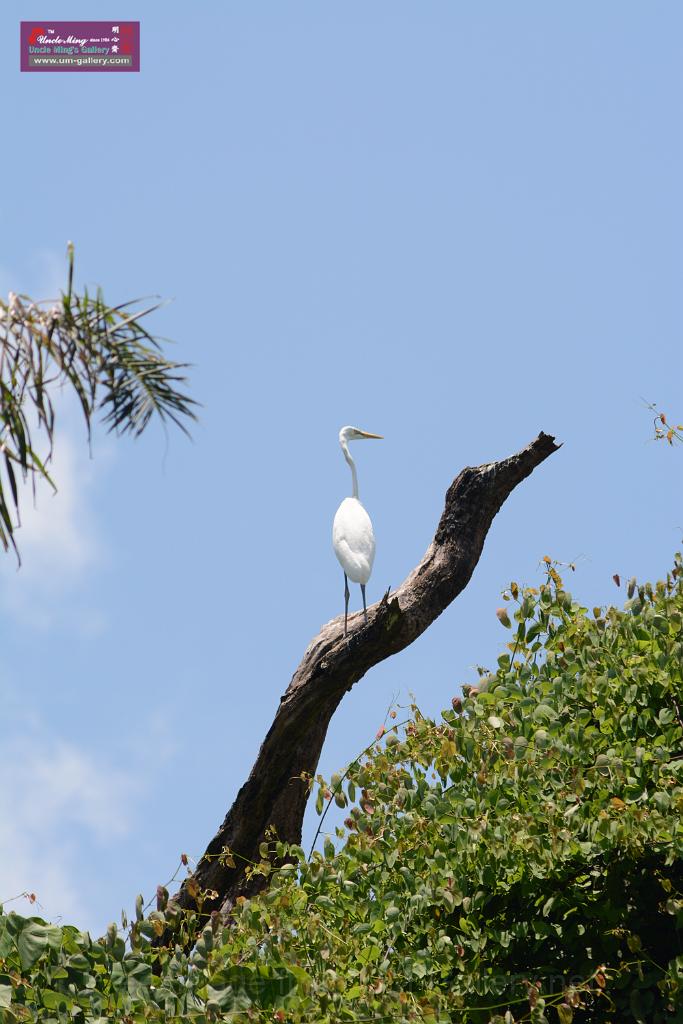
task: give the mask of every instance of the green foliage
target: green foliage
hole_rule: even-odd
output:
[[[14,516],[19,514],[20,496],[16,480],[42,478],[54,486],[48,470],[53,445],[56,419],[53,400],[58,388],[65,386],[77,395],[89,438],[93,417],[99,412],[109,430],[139,436],[155,414],[162,422],[171,421],[185,431],[184,420],[194,418],[193,401],[181,390],[186,364],[171,362],[162,356],[160,342],[139,323],[159,305],[136,310],[137,301],[110,308],[104,301],[100,291],[93,298],[86,290],[81,297],[73,292],[73,246],[69,247],[69,285],[58,304],[32,303],[28,297],[10,293],[7,303],[0,300],[0,545],[16,549]]]
[[[344,1021],[511,1022],[683,1022],[683,825],[683,599],[681,558],[670,574],[654,586],[629,583],[626,608],[580,608],[564,587],[556,566],[547,561],[547,582],[538,590],[510,585],[501,621],[512,635],[494,673],[486,673],[434,723],[414,709],[409,723],[393,724],[346,773],[320,784],[320,805],[351,804],[345,830],[339,829],[310,857],[271,838],[250,870],[270,877],[269,888],[257,898],[238,901],[231,923],[178,918],[161,889],[156,911],[132,924],[127,947],[113,926],[98,943],[72,928],[54,928],[39,920],[0,915],[0,1007],[5,1019],[340,1022]],[[176,947],[151,950],[149,940],[177,920]],[[198,941],[186,954],[188,933]]]

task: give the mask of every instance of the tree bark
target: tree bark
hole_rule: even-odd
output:
[[[309,788],[305,780],[314,776],[328,725],[344,694],[373,666],[408,646],[421,635],[467,585],[477,564],[491,522],[512,490],[559,447],[553,438],[543,433],[518,453],[500,461],[462,470],[447,491],[444,509],[433,540],[423,558],[398,589],[370,608],[366,625],[360,612],[349,617],[349,635],[343,636],[343,614],[326,624],[310,643],[284,695],[249,776],[192,875],[183,885],[173,901],[183,909],[196,909],[196,891],[213,890],[217,895],[203,901],[202,914],[217,910],[228,912],[239,895],[251,895],[266,884],[262,876],[246,879],[244,866],[260,859],[259,847],[269,826],[273,826],[282,841],[299,844]],[[232,853],[235,866],[226,866],[220,855],[227,847]]]

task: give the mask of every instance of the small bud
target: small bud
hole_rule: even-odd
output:
[[[511,622],[506,608],[502,607],[496,610],[496,615],[500,623],[506,628],[510,628]]]

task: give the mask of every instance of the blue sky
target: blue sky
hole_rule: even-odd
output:
[[[97,930],[170,875],[182,850],[199,857],[246,775],[297,662],[318,627],[343,610],[343,581],[330,544],[332,516],[351,485],[336,434],[348,422],[387,438],[355,447],[362,498],[374,519],[378,548],[369,599],[403,580],[431,540],[448,484],[462,466],[506,456],[545,429],[564,447],[510,498],[492,527],[478,570],[466,592],[409,651],[375,669],[346,699],[332,724],[320,767],[329,775],[372,739],[393,697],[436,714],[481,665],[492,665],[506,637],[495,617],[500,591],[512,580],[534,584],[542,555],[577,563],[572,590],[592,605],[621,599],[611,575],[661,577],[681,537],[681,454],[653,443],[643,395],[680,420],[682,262],[681,7],[676,2],[551,5],[540,2],[356,2],[122,3],[115,17],[141,20],[141,74],[19,74],[18,35],[26,4],[5,0],[0,39],[0,90],[12,99],[0,193],[0,289],[51,296],[64,280],[66,240],[75,241],[78,285],[102,285],[111,304],[151,292],[175,300],[155,317],[156,330],[175,339],[177,357],[193,362],[192,393],[204,405],[192,442],[154,430],[135,444],[96,433],[91,462],[76,412],[66,404],[54,471],[61,491],[26,512],[21,571],[8,556],[0,564],[0,738],[5,766],[0,794],[0,901],[24,889],[36,891],[44,914]],[[96,18],[92,4],[41,0],[40,17]]]

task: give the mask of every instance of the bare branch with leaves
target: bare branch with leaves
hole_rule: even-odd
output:
[[[654,414],[653,421],[653,440],[664,440],[671,445],[676,441],[683,443],[683,424],[671,425],[668,421],[666,414],[658,409],[655,403],[651,403],[643,399],[648,409]]]

